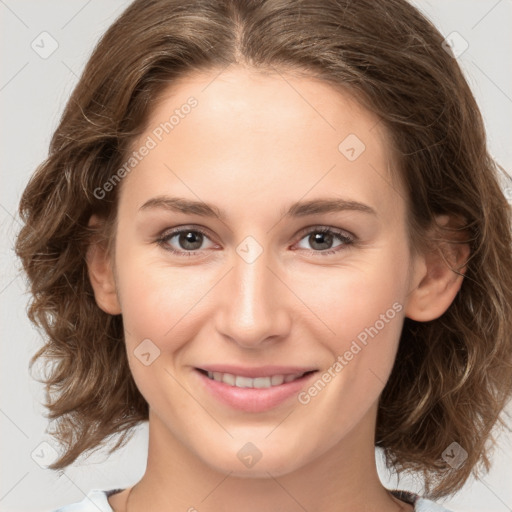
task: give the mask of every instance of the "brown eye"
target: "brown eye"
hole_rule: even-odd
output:
[[[196,250],[200,248],[203,241],[203,237],[202,233],[197,232],[193,231],[183,231],[177,235],[178,243],[180,247],[186,250]]]
[[[301,240],[306,240],[312,249],[312,252],[318,253],[322,255],[332,254],[341,251],[345,246],[350,245],[354,242],[354,238],[344,232],[325,227],[316,228],[310,229]],[[336,239],[341,242],[336,245],[332,246],[335,243]],[[300,247],[307,250],[308,248],[304,247]]]
[[[209,239],[206,233],[197,228],[181,228],[165,232],[157,241],[160,246],[174,254],[186,256],[193,256],[197,254],[196,251],[200,251],[204,249],[203,245],[205,241]]]

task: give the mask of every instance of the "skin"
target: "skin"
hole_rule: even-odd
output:
[[[152,110],[146,131],[133,146],[139,148],[156,127],[193,95],[199,104],[121,181],[114,255],[100,244],[91,244],[86,258],[98,306],[110,314],[122,314],[130,367],[137,386],[150,405],[148,469],[130,494],[128,511],[197,510],[203,512],[266,511],[384,511],[413,510],[391,496],[378,480],[374,452],[374,436],[378,399],[392,370],[404,316],[423,322],[439,317],[450,305],[464,279],[450,270],[437,251],[413,256],[408,244],[404,192],[389,168],[393,163],[387,136],[377,118],[348,96],[315,79],[288,74],[266,74],[235,66],[219,74],[219,70],[190,75],[169,87]],[[325,373],[365,327],[371,326],[396,303],[402,310],[305,406],[294,397],[265,413],[244,413],[219,403],[201,387],[193,368],[210,363],[227,363],[251,366],[274,364],[314,367]],[[300,218],[281,218],[291,202],[328,197],[358,201],[375,209],[375,215],[359,211],[314,214]],[[211,203],[226,211],[226,219],[173,212],[163,208],[139,209],[147,200],[163,194]],[[192,225],[208,231],[195,256],[175,256],[156,242],[163,231]],[[357,242],[345,246],[335,235],[328,249],[338,251],[324,256],[310,235],[320,225],[354,234]],[[337,148],[348,134],[356,134],[367,148],[351,162]],[[161,351],[149,367],[141,363],[133,351],[147,338]],[[250,264],[236,250],[247,236],[253,237],[264,251]],[[255,465],[247,469],[236,454],[249,441],[263,454]],[[128,489],[108,499],[115,512],[126,510]],[[459,244],[445,254],[454,264],[467,256],[468,247]],[[176,236],[165,244],[181,252],[188,251]],[[93,215],[89,224],[100,226],[102,221]]]

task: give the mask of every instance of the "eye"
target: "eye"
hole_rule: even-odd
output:
[[[162,236],[157,239],[157,243],[166,250],[179,256],[194,256],[198,254],[196,251],[201,250],[201,246],[205,239],[209,239],[206,232],[199,228],[195,227],[187,227],[164,232]],[[178,246],[178,249],[174,248],[171,242],[176,239],[173,243]]]
[[[301,241],[306,239],[313,249],[310,253],[324,256],[336,253],[351,245],[355,242],[355,237],[344,231],[324,226],[316,226],[312,228],[309,228],[301,240]],[[333,243],[336,238],[341,242],[333,248]]]
[[[183,227],[166,231],[156,240],[157,244],[166,250],[178,256],[185,256],[189,257],[197,255],[206,248],[201,248],[205,240],[209,240],[207,233],[202,229],[198,227]],[[336,253],[351,245],[355,242],[355,237],[344,231],[324,226],[316,226],[302,232],[300,241],[307,239],[307,243],[311,244],[312,250],[308,251],[312,254],[324,256]],[[341,242],[333,247],[333,243],[337,239]],[[307,250],[307,248],[299,247],[302,249]]]

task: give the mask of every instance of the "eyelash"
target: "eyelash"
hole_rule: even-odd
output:
[[[356,240],[354,236],[340,230],[324,226],[313,226],[300,233],[299,242],[307,236],[313,233],[331,234],[338,238],[343,243],[335,249],[327,249],[322,251],[316,250],[310,250],[309,254],[324,256],[335,254],[354,244]],[[208,234],[202,229],[198,227],[185,227],[163,233],[156,241],[159,246],[173,254],[182,257],[192,257],[198,255],[201,251],[179,251],[170,247],[167,242],[178,234],[190,232],[199,233],[208,238]]]

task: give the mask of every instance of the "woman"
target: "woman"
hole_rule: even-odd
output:
[[[19,209],[25,223],[16,246],[32,284],[31,318],[47,331],[48,342],[32,359],[44,356],[54,364],[47,380],[49,417],[59,422],[54,434],[67,448],[50,468],[60,470],[114,434],[122,433],[117,449],[137,423],[149,421],[148,465],[143,478],[130,489],[93,490],[83,502],[59,510],[162,510],[295,510],[352,511],[445,510],[432,501],[457,491],[478,466],[488,467],[487,443],[512,390],[511,347],[512,270],[510,208],[498,184],[498,169],[487,151],[482,119],[466,81],[438,31],[405,0],[367,1],[135,1],[111,27],[93,53],[52,140],[50,155],[28,184]],[[390,468],[421,473],[426,485],[423,497],[382,487],[375,468],[374,446],[383,448]]]

